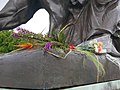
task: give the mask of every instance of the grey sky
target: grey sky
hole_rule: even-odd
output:
[[[0,11],[2,9],[9,0],[0,0]]]

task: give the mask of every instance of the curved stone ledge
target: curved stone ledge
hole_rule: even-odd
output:
[[[89,59],[85,61],[84,68],[83,65],[83,59],[88,59],[83,55],[73,53],[75,52],[70,53],[66,59],[63,59],[57,58],[47,53],[44,53],[43,50],[39,49],[34,49],[36,50],[27,50],[16,52],[0,55],[0,87],[4,87],[21,88],[40,89],[47,89],[56,88],[69,87],[79,85],[89,84],[96,83],[96,69],[94,65]],[[101,57],[100,61],[103,65],[106,71],[104,78],[101,78],[99,82],[107,81],[111,80],[115,80],[120,79],[120,73],[119,69],[116,65],[109,61],[105,59],[105,56],[99,56]]]

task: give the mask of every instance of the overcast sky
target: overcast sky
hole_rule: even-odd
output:
[[[31,31],[36,32],[34,33],[39,33],[44,30],[43,34],[44,33],[47,33],[49,29],[49,16],[47,12],[43,9],[40,9],[42,10],[38,10],[34,15],[33,18],[29,20],[26,24],[21,25],[20,27],[22,27]],[[0,0],[0,10],[3,8],[8,1],[9,0]]]

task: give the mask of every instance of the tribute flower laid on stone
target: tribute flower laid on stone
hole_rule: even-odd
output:
[[[15,38],[18,38],[19,37],[18,33],[13,32],[11,35],[12,36]]]
[[[67,45],[69,46],[69,48],[73,50],[74,48],[75,50],[75,45],[74,47],[71,43]]]
[[[52,49],[51,46],[52,48],[52,43],[50,42],[46,42],[45,46],[44,47],[45,50],[51,50]]]
[[[77,48],[73,45],[71,43],[66,46],[63,42],[61,45],[55,46],[56,45],[59,43],[62,43],[58,41],[56,41],[55,41],[55,43],[57,42],[57,44],[54,45],[54,43],[53,44],[50,42],[53,42],[54,42],[54,41],[54,40],[52,41],[53,40],[49,37],[47,36],[49,35],[37,34],[36,34],[25,29],[19,27],[17,28],[16,28],[12,34],[13,37],[17,37],[18,39],[18,37],[23,38],[27,38],[31,39],[27,41],[31,41],[33,42],[25,43],[18,45],[19,47],[24,48],[32,48],[36,43],[42,46],[43,49],[44,47],[44,50],[49,50],[54,49],[56,47],[60,49],[62,49],[60,48],[64,49],[69,47],[69,50],[76,50],[77,52]],[[91,41],[86,45],[80,46],[80,47],[79,49],[91,52],[100,54],[102,53],[106,53],[106,51],[107,50],[103,49],[103,42],[99,41],[98,41],[95,39]],[[32,43],[35,42],[34,44]],[[59,38],[61,38],[60,36]],[[51,47],[53,46],[53,48]]]
[[[25,34],[29,33],[29,31],[25,29],[18,27],[17,29],[16,27],[16,32],[17,32],[21,34]]]
[[[13,29],[13,33],[10,35],[16,38],[20,37],[28,33],[29,33],[29,31],[19,27],[17,28],[14,30]]]
[[[31,49],[33,46],[34,45],[30,43],[26,43],[24,44],[14,45],[17,47],[25,49]]]
[[[95,53],[102,54],[102,53],[106,53],[106,49],[103,49],[103,42],[99,41],[98,42],[95,38],[94,40],[90,41],[89,45],[93,47],[95,52]]]

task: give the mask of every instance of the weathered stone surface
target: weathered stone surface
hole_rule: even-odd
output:
[[[93,63],[83,55],[77,54],[74,53],[76,52],[71,52],[66,59],[63,59],[57,58],[47,53],[44,53],[43,50],[39,49],[34,49],[36,50],[28,50],[12,53],[5,54],[0,56],[0,87],[4,87],[21,88],[41,89],[59,88],[63,87],[67,87],[79,85],[96,83],[96,69]],[[119,69],[116,65],[111,62],[106,60],[102,58],[106,56],[101,56],[100,62],[102,63],[106,71],[106,75],[102,79],[101,77],[100,82],[105,81],[120,79],[120,73]],[[86,59],[85,64],[84,63],[85,66],[83,68],[83,59]]]

